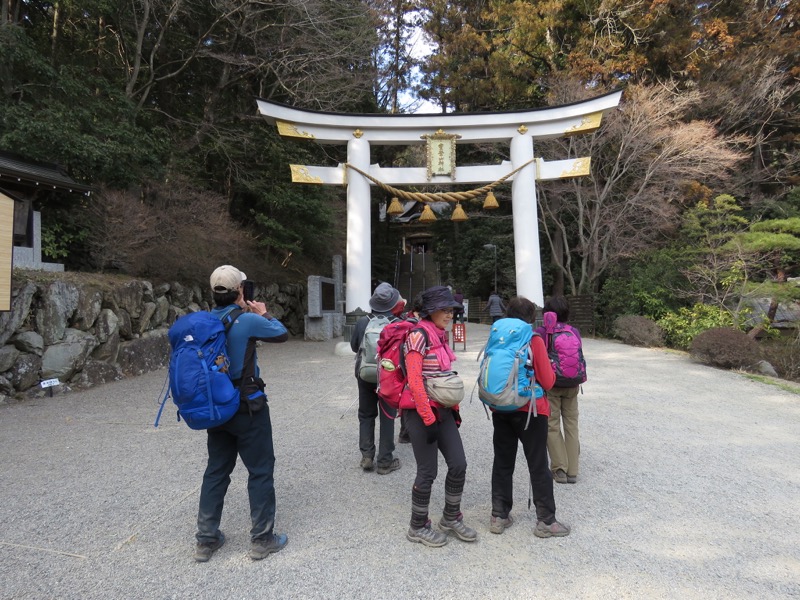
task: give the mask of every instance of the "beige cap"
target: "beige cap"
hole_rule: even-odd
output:
[[[223,265],[214,270],[210,277],[210,284],[213,291],[218,292],[237,291],[241,284],[246,278],[246,274],[238,269],[230,265]]]

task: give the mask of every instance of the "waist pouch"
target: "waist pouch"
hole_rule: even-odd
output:
[[[423,373],[423,378],[426,391],[428,398],[446,408],[450,408],[460,403],[463,399],[465,394],[463,381],[456,371],[448,371],[436,373]]]

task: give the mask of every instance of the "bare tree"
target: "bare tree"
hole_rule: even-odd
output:
[[[103,23],[99,43],[104,45],[105,52],[116,55],[118,64],[125,74],[125,94],[141,108],[153,106],[181,124],[186,117],[182,109],[193,98],[203,98],[202,119],[187,142],[191,148],[214,130],[220,113],[228,114],[235,95],[234,109],[247,98],[246,112],[253,112],[252,97],[277,98],[296,105],[323,110],[359,102],[372,91],[373,69],[369,57],[377,41],[371,13],[364,3],[353,0],[330,2],[323,0],[132,0],[119,3],[113,23]],[[183,89],[188,84],[185,101],[166,101],[173,89]]]
[[[800,83],[784,65],[785,57],[770,55],[768,50],[755,47],[723,63],[709,76],[709,80],[704,86],[706,102],[699,106],[697,113],[700,118],[714,120],[724,135],[747,135],[741,150],[750,154],[751,162],[741,171],[742,186],[754,194],[761,185],[783,185],[797,179],[800,168],[800,157],[793,142],[796,136],[792,135],[800,126],[800,116],[797,110],[797,101],[800,90]]]
[[[696,302],[713,305],[727,311],[731,314],[735,326],[739,327],[749,314],[748,298],[757,297],[762,290],[766,290],[768,286],[757,283],[768,270],[766,264],[770,257],[766,256],[757,256],[750,252],[745,251],[740,243],[726,247],[709,247],[708,252],[692,266],[684,270],[683,274],[692,285],[687,289],[676,292]]]
[[[110,270],[119,270],[131,273],[140,258],[149,248],[157,236],[155,228],[158,220],[156,213],[133,192],[106,189],[92,196],[88,206],[88,246],[96,267],[101,271]]]
[[[571,293],[597,292],[603,275],[614,262],[656,245],[675,228],[680,212],[683,185],[694,180],[710,184],[724,182],[728,170],[744,157],[730,146],[743,139],[718,135],[712,124],[700,121],[685,122],[685,114],[703,98],[698,91],[680,91],[671,86],[629,86],[620,109],[608,114],[606,123],[594,134],[547,141],[538,145],[537,150],[550,159],[591,156],[592,160],[592,177],[552,182],[539,186],[539,203],[545,217],[546,235],[550,243],[557,275]],[[553,98],[553,105],[575,101],[587,95],[586,87],[562,82]]]
[[[227,201],[223,195],[198,189],[185,181],[179,179],[164,183],[151,184],[144,193],[105,190],[93,196],[88,208],[88,243],[93,260],[98,268],[166,280],[179,278],[202,281],[212,269],[220,264],[234,262],[253,276],[263,273],[265,268],[252,235],[233,221],[227,210]]]

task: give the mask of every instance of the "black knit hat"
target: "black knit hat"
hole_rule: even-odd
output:
[[[439,310],[451,308],[458,310],[463,309],[462,305],[455,301],[451,292],[446,286],[435,286],[425,290],[422,294],[422,309],[419,316],[426,317]]]

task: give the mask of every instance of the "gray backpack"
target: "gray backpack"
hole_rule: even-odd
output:
[[[371,316],[360,345],[359,352],[361,359],[359,371],[359,377],[366,382],[377,384],[378,380],[377,367],[377,353],[378,341],[383,328],[391,322],[390,319],[384,316]]]

